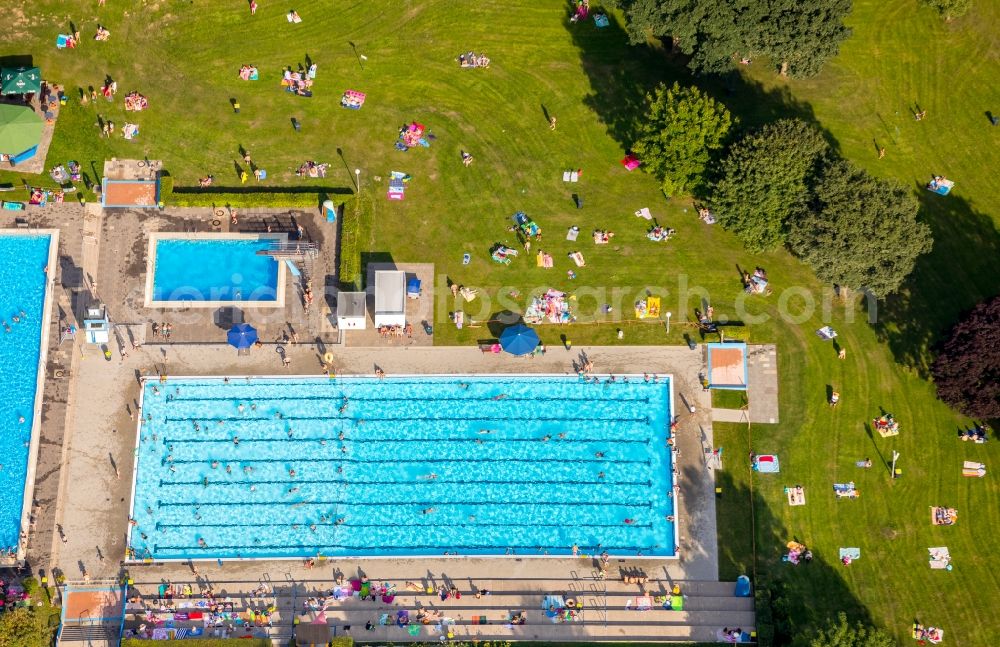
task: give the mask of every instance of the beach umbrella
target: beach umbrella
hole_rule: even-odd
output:
[[[19,67],[17,68],[4,68],[0,73],[0,94],[7,95],[16,94],[39,93],[41,88],[41,75],[38,67]]]
[[[40,141],[44,125],[42,119],[31,108],[9,104],[0,104],[0,153],[17,156],[24,152],[37,146]]]
[[[539,343],[539,338],[536,332],[531,328],[523,324],[517,324],[517,325],[507,328],[501,333],[499,340],[502,347],[506,352],[519,356],[528,354],[535,350]]]
[[[258,337],[256,329],[250,325],[245,323],[240,323],[233,326],[228,332],[227,337],[228,343],[238,349],[245,349],[250,347],[256,342]]]

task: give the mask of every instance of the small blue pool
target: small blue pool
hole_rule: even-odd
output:
[[[50,235],[0,234],[0,370],[0,507],[0,548],[7,550],[16,547],[20,529],[35,405],[40,354],[47,277],[45,269],[49,261]]]
[[[671,391],[667,380],[588,384],[573,376],[423,376],[387,378],[293,378],[171,379],[162,383],[151,380],[144,385],[130,544],[134,559],[299,558],[313,556],[546,555],[568,555],[575,543],[583,553],[606,551],[615,556],[672,556],[675,552],[671,457],[668,447]]]
[[[240,301],[273,302],[278,300],[279,264],[273,257],[256,253],[272,247],[276,241],[271,238],[174,238],[160,237],[153,240],[151,246],[151,269],[153,276],[150,300],[157,302],[229,302]]]

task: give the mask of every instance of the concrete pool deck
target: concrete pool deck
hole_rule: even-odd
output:
[[[123,362],[116,358],[110,363],[94,351],[85,352],[75,375],[79,383],[87,385],[87,398],[76,401],[67,440],[69,457],[61,491],[58,519],[67,540],[53,537],[53,561],[67,576],[114,577],[124,554],[134,450],[133,419],[140,388],[137,377],[167,368],[167,373],[231,375],[276,373],[272,352],[239,357],[231,347],[175,344],[164,346],[146,344]],[[405,348],[337,350],[335,364],[340,373],[371,375],[376,364],[389,373],[572,373],[572,363],[583,351],[595,364],[595,371],[617,373],[644,371],[673,374],[680,420],[678,435],[681,510],[680,561],[644,559],[628,561],[647,568],[663,566],[670,577],[687,580],[716,580],[718,571],[716,539],[714,481],[705,461],[704,449],[711,446],[709,396],[698,385],[698,374],[702,367],[702,353],[683,347],[579,347],[569,351],[554,349],[534,359],[483,354],[476,348],[459,347]],[[314,346],[287,346],[293,374],[316,375],[320,366]],[[491,573],[506,572],[508,559],[474,558],[461,560],[461,569],[472,577],[489,577]],[[529,560],[538,568],[558,575],[577,560],[554,558],[550,560]],[[249,574],[260,571],[264,562],[226,562],[227,575],[231,571]],[[184,573],[181,563],[139,568],[165,573]],[[307,571],[297,562],[269,562],[283,572]],[[371,561],[385,564],[426,561],[381,559]],[[696,413],[685,413],[692,403]],[[354,564],[364,560],[339,560]]]

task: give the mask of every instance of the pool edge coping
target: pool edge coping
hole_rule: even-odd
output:
[[[289,234],[280,232],[268,233],[255,233],[183,232],[156,231],[150,233],[147,249],[146,274],[144,297],[144,307],[160,309],[177,308],[212,308],[245,306],[279,308],[285,308],[286,276],[286,264],[280,260],[275,259],[278,265],[278,275],[276,281],[275,301],[249,300],[237,300],[227,301],[211,300],[189,301],[165,301],[153,299],[153,281],[155,273],[155,251],[157,242],[162,239],[195,240],[249,240],[272,239],[287,243]]]
[[[60,229],[28,228],[30,229],[0,229],[0,235],[28,236],[49,235],[49,245],[40,334],[40,342],[38,363],[36,369],[36,384],[33,405],[32,423],[22,501],[16,560],[23,563],[26,558],[27,544],[31,529],[31,515],[37,469],[37,461],[40,448],[41,422],[41,412],[44,401],[44,385],[45,381],[52,309],[52,297],[55,290],[55,273],[51,269],[57,266]]]
[[[155,380],[157,384],[165,384],[172,380],[204,380],[263,379],[328,381],[346,377],[374,380],[383,379],[370,374],[339,374],[335,375],[240,375],[234,376],[198,375],[145,375],[140,377],[139,409],[140,413],[137,417],[128,527],[125,544],[126,554],[124,563],[130,565],[143,565],[155,563],[168,563],[228,561],[250,562],[279,561],[303,561],[304,557],[250,557],[161,558],[133,559],[127,555],[131,551],[132,523],[134,511],[142,422],[141,412],[147,381]],[[673,555],[613,555],[614,559],[636,560],[649,559],[680,561],[680,508],[676,497],[679,492],[679,486],[675,477],[675,460],[679,455],[674,446],[667,445],[666,454],[670,462],[670,474],[674,514],[673,523],[675,547]],[[573,555],[499,555],[394,555],[374,556],[368,555],[334,556],[322,556],[326,560],[403,559],[417,560],[433,558],[458,559],[567,559],[578,558]],[[571,375],[560,373],[395,373],[391,378],[434,377],[558,377],[564,379],[572,379]],[[676,418],[674,384],[674,374],[656,374],[668,378],[668,397],[669,415],[667,423],[667,438],[673,438],[671,427]],[[645,374],[628,374],[618,374],[624,377],[644,377]]]

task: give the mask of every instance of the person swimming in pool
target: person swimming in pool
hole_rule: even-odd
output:
[[[422,510],[422,514],[431,514],[431,513],[435,512],[435,508],[431,507],[430,508],[426,508]]]
[[[481,429],[476,433],[483,434],[488,434],[493,433],[494,430],[488,429]]]
[[[494,401],[499,401],[507,398],[508,396],[507,394],[503,393],[500,394],[492,397],[491,399]]]
[[[438,475],[435,473],[430,473],[430,474],[420,477],[421,478],[425,480],[434,480],[438,478]]]

